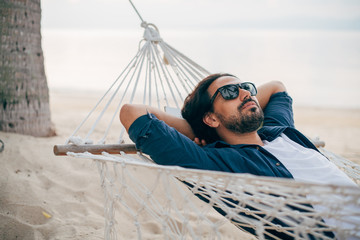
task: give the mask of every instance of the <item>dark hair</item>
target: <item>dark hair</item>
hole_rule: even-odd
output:
[[[211,143],[220,139],[214,128],[210,127],[203,122],[203,118],[206,113],[214,111],[210,102],[210,97],[207,91],[208,87],[217,79],[224,76],[229,76],[234,77],[236,76],[226,73],[217,73],[208,76],[199,82],[193,91],[185,99],[183,107],[181,111],[182,116],[190,125],[196,137],[203,139],[208,143]]]

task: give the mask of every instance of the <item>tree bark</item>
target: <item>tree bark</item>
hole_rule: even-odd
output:
[[[41,44],[41,34],[40,30],[41,14],[41,9],[40,0],[1,0],[0,5],[0,66],[0,131],[13,132],[36,136],[50,136],[55,134],[51,123],[49,101],[49,94],[44,67],[44,59]]]

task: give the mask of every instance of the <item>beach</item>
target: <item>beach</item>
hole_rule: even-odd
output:
[[[59,91],[50,91],[51,117],[56,129],[57,136],[48,138],[38,138],[12,133],[0,132],[0,138],[5,144],[4,151],[0,153],[0,239],[104,239],[104,211],[103,207],[104,199],[97,168],[92,160],[78,158],[54,156],[52,147],[56,144],[63,144],[95,103],[97,96],[90,94],[77,94],[73,92]],[[298,129],[311,138],[318,137],[326,143],[326,149],[360,164],[360,109],[305,107],[296,106],[294,109],[295,123]],[[117,224],[123,225],[117,233],[119,238],[130,239],[137,237],[134,232],[129,232],[127,227],[132,224],[130,219],[122,218],[120,213]],[[145,238],[150,239],[162,239],[161,232],[153,229]],[[230,239],[235,238],[238,230],[230,229],[223,238]],[[155,228],[157,224],[149,225]],[[144,177],[148,173],[144,172]]]

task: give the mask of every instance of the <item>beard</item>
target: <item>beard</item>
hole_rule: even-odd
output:
[[[218,113],[215,113],[216,115],[224,126],[228,129],[233,132],[240,133],[249,133],[258,130],[262,123],[264,119],[264,114],[262,110],[256,102],[257,107],[253,107],[247,110],[249,112],[246,112],[242,111],[242,107],[248,102],[253,100],[249,99],[249,100],[243,102],[238,108],[238,112],[237,113],[228,117],[224,117],[224,116]]]

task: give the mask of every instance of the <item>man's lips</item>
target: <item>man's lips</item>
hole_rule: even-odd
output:
[[[249,101],[242,106],[241,109],[243,109],[243,110],[248,108],[256,106],[255,107],[257,106],[256,102],[251,100],[252,101]]]

